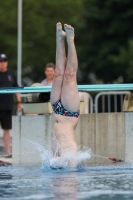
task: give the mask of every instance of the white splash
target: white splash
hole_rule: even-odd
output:
[[[56,169],[63,168],[68,168],[69,166],[69,162],[74,162],[78,164],[76,165],[81,165],[82,161],[86,160],[91,158],[91,153],[92,155],[91,149],[84,147],[79,147],[77,152],[75,154],[75,151],[71,148],[64,150],[60,149],[60,148],[56,141],[56,147],[54,155],[51,148],[50,150],[48,147],[45,147],[34,141],[28,141],[37,147],[35,148],[40,152],[40,156],[42,161],[42,168],[44,168],[48,167]],[[58,156],[59,155],[61,156]]]

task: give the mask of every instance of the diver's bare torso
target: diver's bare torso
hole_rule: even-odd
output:
[[[54,115],[52,131],[52,137],[57,139],[59,145],[61,149],[66,149],[71,148],[77,150],[77,146],[75,136],[75,130],[78,123],[78,118],[73,117],[69,117],[60,115],[58,115],[54,113],[53,115]]]

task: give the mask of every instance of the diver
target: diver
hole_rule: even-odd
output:
[[[61,150],[64,150],[71,149],[71,153],[75,156],[77,155],[77,151],[78,149],[76,141],[75,132],[76,127],[78,123],[79,110],[80,104],[78,91],[77,86],[77,76],[78,62],[76,50],[74,42],[74,28],[70,25],[65,24],[64,27],[65,31],[62,30],[62,25],[59,21],[56,26],[56,63],[54,79],[53,81],[51,95],[50,100],[53,108],[54,114],[53,124],[52,129],[52,138],[56,138],[59,146]],[[78,162],[77,162],[73,160],[69,161],[69,167],[76,167],[78,166]],[[66,59],[65,44],[65,39],[66,39],[68,46],[68,52],[67,57]],[[53,141],[53,151],[55,151],[55,145]],[[59,151],[57,157],[60,158],[61,151],[60,153]]]

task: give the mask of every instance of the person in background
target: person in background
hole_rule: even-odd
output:
[[[13,94],[0,94],[0,120],[1,126],[4,132],[4,142],[6,153],[6,157],[8,158],[12,157],[11,153],[10,144],[10,130],[12,127],[12,120],[13,102],[14,104],[13,98]],[[6,55],[4,54],[0,54],[0,88],[7,87],[18,87],[18,86],[17,82],[16,77],[12,71],[10,70],[8,70],[8,60]],[[17,103],[17,108],[19,111],[23,111],[22,110],[21,98],[19,94],[15,94],[16,99]]]
[[[46,79],[44,79],[41,83],[45,86],[51,86],[53,82],[55,71],[55,65],[53,63],[49,63],[47,64],[46,64],[44,73],[46,77]]]

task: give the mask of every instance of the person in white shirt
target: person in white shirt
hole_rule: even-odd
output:
[[[45,67],[45,69],[44,73],[46,77],[41,83],[45,86],[52,86],[53,81],[55,72],[55,65],[52,63],[47,63]]]

